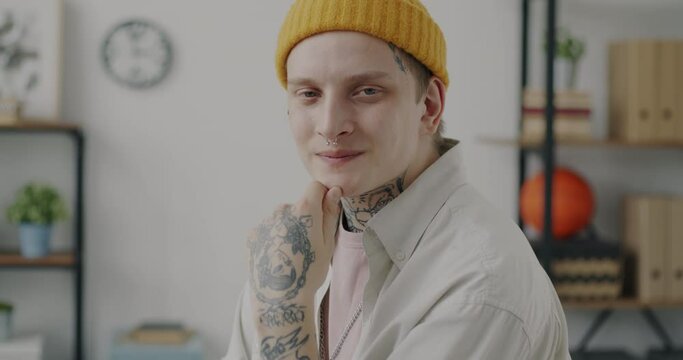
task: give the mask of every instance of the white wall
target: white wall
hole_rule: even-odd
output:
[[[179,319],[198,329],[206,338],[209,358],[216,358],[226,351],[236,299],[245,278],[244,234],[278,203],[296,200],[309,179],[297,158],[286,122],[284,95],[275,78],[273,59],[277,31],[290,1],[246,1],[66,0],[64,119],[83,125],[87,136],[86,222],[87,348],[88,359],[106,359],[114,329],[156,317]],[[519,5],[511,0],[447,1],[424,1],[445,32],[449,47],[449,66],[452,81],[446,107],[447,134],[463,140],[470,181],[511,217],[515,215],[517,154],[513,148],[493,147],[476,141],[480,135],[514,136],[516,130],[519,71]],[[171,76],[157,88],[146,91],[126,90],[108,79],[101,68],[98,51],[106,31],[116,23],[133,16],[144,16],[162,25],[169,32],[177,53]],[[47,331],[49,359],[69,359],[71,284],[67,272],[4,272],[0,272],[0,297],[11,297],[17,305],[17,329],[22,332]],[[11,201],[11,192],[28,178],[46,177],[69,195],[71,174],[68,142],[57,139],[11,140],[3,136],[0,143],[0,207]],[[596,341],[608,344],[627,344],[639,352],[656,341],[642,326],[625,326],[640,321],[633,313],[620,314]],[[683,312],[672,310],[661,314],[678,343],[683,343]],[[571,312],[569,321],[573,344],[587,327],[591,313]],[[637,160],[653,164],[656,174],[677,175],[664,167],[677,153]],[[56,241],[59,246],[68,246],[69,226],[61,226]],[[13,228],[0,221],[0,238],[12,236]],[[664,189],[677,187],[674,176],[658,181]],[[601,78],[603,69],[587,70],[583,78]],[[629,156],[619,160],[637,171]],[[597,181],[609,183],[611,178],[603,172]],[[534,69],[541,75],[539,62]],[[0,245],[14,246],[6,240]]]

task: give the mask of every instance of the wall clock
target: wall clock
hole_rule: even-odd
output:
[[[140,89],[152,87],[162,81],[168,74],[171,67],[173,54],[171,43],[164,31],[154,24],[145,20],[136,19],[124,22],[114,27],[107,35],[101,47],[101,55],[103,64],[106,71],[115,81],[127,86]]]

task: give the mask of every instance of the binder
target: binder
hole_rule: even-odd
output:
[[[676,78],[677,90],[676,103],[678,107],[676,115],[677,115],[674,119],[675,124],[676,141],[683,143],[683,41],[679,41],[676,47],[678,56],[677,59],[677,70],[675,78]]]
[[[632,131],[633,135],[632,140],[636,142],[650,142],[656,139],[655,123],[657,114],[658,94],[657,84],[658,82],[658,69],[657,65],[658,59],[658,42],[649,40],[642,40],[634,42],[627,43],[627,56],[628,62],[627,67],[628,75],[634,79],[628,83],[628,112],[627,116],[628,126],[633,127]]]
[[[625,225],[624,232],[625,244],[628,250],[635,258],[636,268],[635,285],[637,298],[644,303],[662,302],[665,298],[665,278],[664,274],[665,262],[664,250],[666,232],[664,228],[668,222],[666,221],[667,207],[666,198],[640,195],[642,196],[628,196],[625,201]]]
[[[609,51],[609,117],[611,137],[634,143],[679,142],[683,143],[683,40],[629,40],[610,44]]]
[[[673,142],[678,140],[678,134],[677,127],[680,120],[679,97],[678,91],[679,81],[677,77],[681,63],[679,56],[679,48],[680,42],[676,41],[662,41],[657,44],[657,56],[659,59],[657,63],[658,79],[658,99],[657,110],[653,117],[655,128],[654,140],[665,142]]]
[[[625,140],[634,136],[628,132],[630,130],[626,125],[627,110],[626,103],[627,88],[626,65],[626,44],[622,42],[610,44],[609,49],[609,95],[608,99],[609,115],[609,132],[611,137]]]
[[[670,203],[670,232],[668,253],[670,266],[667,270],[668,283],[670,284],[670,293],[669,300],[678,302],[683,300],[683,198],[675,198]]]

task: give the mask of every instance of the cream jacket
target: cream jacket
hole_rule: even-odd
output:
[[[363,241],[368,258],[370,274],[364,293],[364,306],[361,336],[353,360],[407,359],[412,360],[517,360],[561,360],[570,359],[565,316],[553,286],[537,260],[526,238],[517,225],[488,202],[465,180],[460,148],[455,140],[448,140],[445,153],[416,179],[404,192],[385,207],[368,222]],[[231,340],[225,360],[258,359],[258,350],[246,284],[236,311]],[[318,292],[317,305],[327,290],[328,282]]]

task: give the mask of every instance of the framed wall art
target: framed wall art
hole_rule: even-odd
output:
[[[11,104],[16,104],[19,117],[32,120],[57,121],[61,115],[61,95],[63,64],[63,21],[64,5],[63,0],[0,0],[0,113],[8,114],[14,111]]]

